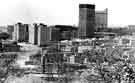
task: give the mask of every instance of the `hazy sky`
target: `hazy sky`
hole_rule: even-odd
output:
[[[111,27],[111,25],[120,26],[131,24],[135,24],[135,20],[134,22],[135,16],[135,10],[134,12],[135,5],[135,1],[133,0],[1,0],[0,5],[0,25],[11,24],[15,23],[19,21],[20,22],[26,23],[41,22],[49,25],[62,24],[78,25],[78,19],[79,9],[78,7],[79,3],[84,3],[95,4],[96,6],[96,10],[103,10],[106,8],[108,8],[109,14],[108,19],[108,23]]]

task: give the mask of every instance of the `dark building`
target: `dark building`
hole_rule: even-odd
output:
[[[0,51],[5,52],[16,52],[20,51],[20,47],[21,46],[17,45],[17,42],[12,40],[3,40],[5,41],[1,41],[0,43],[2,46],[0,49]]]
[[[60,29],[59,28],[51,27],[50,28],[50,40],[53,41],[59,41],[60,39]]]
[[[77,37],[77,32],[78,28],[73,26],[67,25],[55,25],[54,27],[59,29],[60,31],[60,40],[69,40]]]
[[[31,25],[28,24],[24,24],[25,34],[25,40],[24,38],[25,42],[27,42],[29,41],[29,26]]]
[[[95,25],[95,5],[91,4],[79,4],[79,32],[78,36],[81,38],[89,38],[93,37],[94,33]]]
[[[71,32],[69,31],[63,31],[61,34],[61,39],[66,40],[70,40],[71,36]]]

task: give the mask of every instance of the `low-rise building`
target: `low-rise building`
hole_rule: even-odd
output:
[[[5,41],[1,41],[2,46],[1,49],[2,52],[16,52],[20,51],[20,47],[21,46],[17,45],[17,42],[12,40],[3,40]]]
[[[69,40],[77,37],[77,29],[78,31],[77,27],[68,25],[54,25],[56,26],[52,26],[59,29],[60,31],[60,40]]]

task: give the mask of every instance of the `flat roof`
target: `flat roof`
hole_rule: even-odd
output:
[[[55,25],[55,28],[66,29],[79,29],[77,27],[69,25]]]
[[[93,4],[79,4],[79,8],[88,8],[95,9],[95,5]]]

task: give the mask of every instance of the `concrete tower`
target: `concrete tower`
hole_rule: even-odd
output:
[[[91,4],[79,4],[79,29],[78,36],[81,38],[92,38],[94,34],[95,24],[95,5]]]

